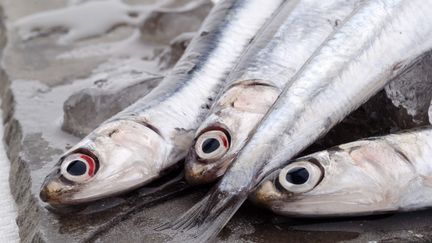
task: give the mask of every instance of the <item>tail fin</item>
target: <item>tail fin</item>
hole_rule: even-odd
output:
[[[157,228],[158,231],[175,231],[176,240],[180,239],[181,241],[202,243],[203,242],[214,242],[218,234],[228,222],[242,204],[247,199],[247,191],[239,194],[227,193],[221,191],[217,190],[213,190],[198,203],[179,218],[176,221],[167,223]]]

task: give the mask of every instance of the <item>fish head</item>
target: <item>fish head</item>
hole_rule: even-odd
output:
[[[296,161],[289,164],[283,168],[273,172],[264,179],[253,193],[252,199],[257,203],[267,206],[271,208],[286,204],[290,202],[294,202],[300,196],[314,189],[322,180],[324,176],[323,168],[312,162],[304,160]]]
[[[122,193],[131,190],[147,183],[157,177],[165,159],[166,144],[161,136],[152,128],[134,121],[118,120],[103,124],[63,155],[43,183],[40,194],[42,200],[52,205],[59,204],[70,205],[88,202]]]
[[[230,150],[231,138],[229,130],[221,124],[214,124],[201,132],[196,138],[194,144],[191,148],[186,158],[185,169],[185,176],[187,181],[191,184],[199,184],[212,182],[222,175],[231,161],[234,157]]]
[[[194,144],[191,148],[186,158],[185,169],[185,173],[187,181],[192,184],[200,184],[213,182],[223,175],[231,164],[240,150],[244,145],[249,137],[250,133],[259,122],[278,96],[279,90],[267,82],[260,80],[251,80],[232,85],[218,100],[212,109],[210,114],[198,129]]]
[[[403,158],[395,152],[394,148],[384,143],[376,143],[368,141],[362,141],[309,155],[290,163],[283,168],[275,171],[264,178],[250,198],[257,203],[271,209],[273,211],[284,215],[297,216],[323,216],[358,215],[397,210],[399,201],[403,192],[394,188],[396,187],[405,188],[416,181],[409,164],[405,162]]]

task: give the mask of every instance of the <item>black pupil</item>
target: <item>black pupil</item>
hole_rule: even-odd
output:
[[[205,153],[211,153],[215,151],[219,148],[220,144],[218,140],[214,138],[209,138],[204,141],[202,145],[202,151]]]
[[[74,176],[80,176],[85,174],[87,169],[87,164],[82,161],[78,160],[74,160],[76,161],[73,161],[68,165],[67,170],[68,173]]]
[[[290,170],[286,175],[286,181],[287,181],[293,184],[298,185],[304,184],[309,178],[309,172],[304,168],[297,168]]]

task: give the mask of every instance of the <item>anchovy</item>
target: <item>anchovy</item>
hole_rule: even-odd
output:
[[[261,182],[257,190],[252,193],[250,198],[259,204],[270,209],[277,214],[313,217],[328,216],[342,216],[363,215],[399,211],[410,211],[432,206],[432,128],[424,128],[424,129],[381,137],[366,139],[342,145],[334,148],[309,155],[288,163],[283,169],[279,169],[268,176]]]
[[[197,131],[195,142],[186,158],[185,173],[187,181],[193,184],[212,182],[224,174],[238,152],[244,145],[250,133],[275,101],[282,90],[296,73],[312,54],[340,24],[340,21],[349,16],[358,4],[360,0],[334,0],[328,1],[310,0],[308,1],[301,1],[293,7],[292,11],[286,11],[272,21],[254,45],[242,58],[241,63],[231,74],[222,96],[214,103],[209,115]]]
[[[432,47],[432,2],[419,0],[371,0],[363,2],[349,17],[341,21],[341,27],[331,34],[299,71],[285,88],[275,103],[254,131],[252,135],[235,159],[227,172],[207,196],[177,220],[164,225],[159,229],[176,229],[183,233],[176,236],[188,242],[203,242],[212,241],[246,199],[249,193],[268,172],[280,167],[286,160],[293,157],[312,143],[383,87],[386,83],[406,69],[414,60]]]
[[[198,34],[193,40],[186,52],[171,73],[149,94],[104,123],[62,156],[52,172],[45,180],[40,195],[43,200],[52,204],[75,204],[94,200],[118,194],[139,187],[159,177],[168,169],[176,165],[186,154],[193,141],[194,132],[205,117],[209,107],[223,85],[229,72],[235,65],[242,54],[260,30],[274,14],[284,0],[229,0],[218,3],[206,19]]]

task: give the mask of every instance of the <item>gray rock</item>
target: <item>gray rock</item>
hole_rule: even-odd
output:
[[[207,0],[183,1],[184,5],[176,10],[168,9],[161,9],[153,11],[144,21],[140,28],[142,38],[144,41],[168,44],[175,38],[184,33],[193,32],[197,30],[201,24],[202,20],[206,17],[212,6],[211,1]]]
[[[86,135],[104,121],[133,103],[141,97],[145,95],[158,85],[162,78],[163,72],[169,71],[180,58],[193,36],[194,32],[187,32],[180,35],[173,39],[165,49],[155,58],[153,62],[158,64],[157,69],[150,70],[155,73],[146,72],[142,65],[134,69],[127,69],[115,75],[110,75],[105,78],[94,80],[91,86],[77,91],[66,100],[63,107],[64,115],[62,129],[77,136],[82,137]]]
[[[159,63],[160,67],[162,70],[166,70],[172,68],[177,62],[183,54],[186,48],[189,44],[193,37],[195,33],[196,32],[186,32],[181,34],[175,38],[170,42],[170,44],[169,48],[165,48],[158,58],[159,58]]]
[[[432,99],[431,102],[428,113],[429,119],[430,124],[432,125]]]
[[[387,95],[392,101],[395,106],[405,110],[407,115],[412,116],[412,123],[419,125],[426,125],[428,122],[428,110],[432,96],[432,52],[426,55],[406,72],[398,78],[386,86],[385,90]],[[401,121],[404,123],[405,117],[401,117]],[[406,124],[401,124],[399,125],[403,126]]]
[[[196,189],[185,196],[173,198],[165,202],[146,208],[135,208],[141,199],[138,192],[106,200],[87,206],[84,210],[79,207],[62,214],[52,212],[39,200],[38,193],[43,179],[65,149],[80,139],[61,130],[61,121],[64,116],[81,116],[87,119],[103,119],[98,115],[90,116],[92,111],[101,111],[103,116],[107,116],[109,112],[94,102],[87,103],[90,98],[112,101],[119,97],[116,92],[127,93],[139,84],[147,88],[147,78],[155,78],[164,74],[160,69],[163,50],[155,59],[147,60],[138,57],[122,58],[109,54],[97,57],[87,57],[79,59],[56,59],[60,55],[82,46],[121,40],[132,33],[129,27],[120,27],[100,37],[64,46],[57,45],[58,34],[37,38],[23,43],[15,31],[9,30],[6,37],[5,26],[0,26],[0,50],[3,50],[0,83],[2,103],[5,125],[5,142],[8,147],[8,155],[11,161],[11,189],[19,210],[18,224],[20,229],[20,234],[22,242],[162,242],[172,237],[153,230],[159,224],[173,219],[189,208],[205,193],[206,189]],[[382,241],[432,241],[431,225],[432,211],[428,211],[391,215],[383,217],[341,219],[337,220],[306,220],[282,218],[246,203],[218,237],[220,242],[289,242]],[[40,11],[59,7],[59,1],[53,0],[40,1],[36,0],[0,0],[9,21],[14,21],[18,18],[36,11]],[[85,123],[78,121],[73,122],[71,117],[72,128],[81,133],[98,122],[86,120],[92,125],[79,127]],[[67,115],[63,112],[63,104],[71,109],[71,113]],[[368,112],[360,110],[359,119],[365,116]],[[88,93],[87,98],[80,98],[79,92]],[[377,101],[387,96],[383,91]],[[90,106],[89,110],[80,111],[86,105]],[[354,126],[363,122],[354,119]],[[391,101],[386,98],[386,104],[393,106]],[[370,117],[383,117],[381,113]],[[370,103],[371,109],[378,103]],[[350,138],[348,130],[346,138]],[[141,70],[141,75],[135,72]]]
[[[79,91],[71,95],[65,102],[63,107],[64,113],[64,119],[62,129],[79,137],[83,137],[96,128],[99,124],[128,106],[141,97],[142,97],[158,85],[162,78],[160,77],[152,77],[140,81],[128,82],[123,85],[108,89],[98,88],[87,88]],[[109,81],[107,80],[99,80],[94,83],[104,88],[104,83]]]

